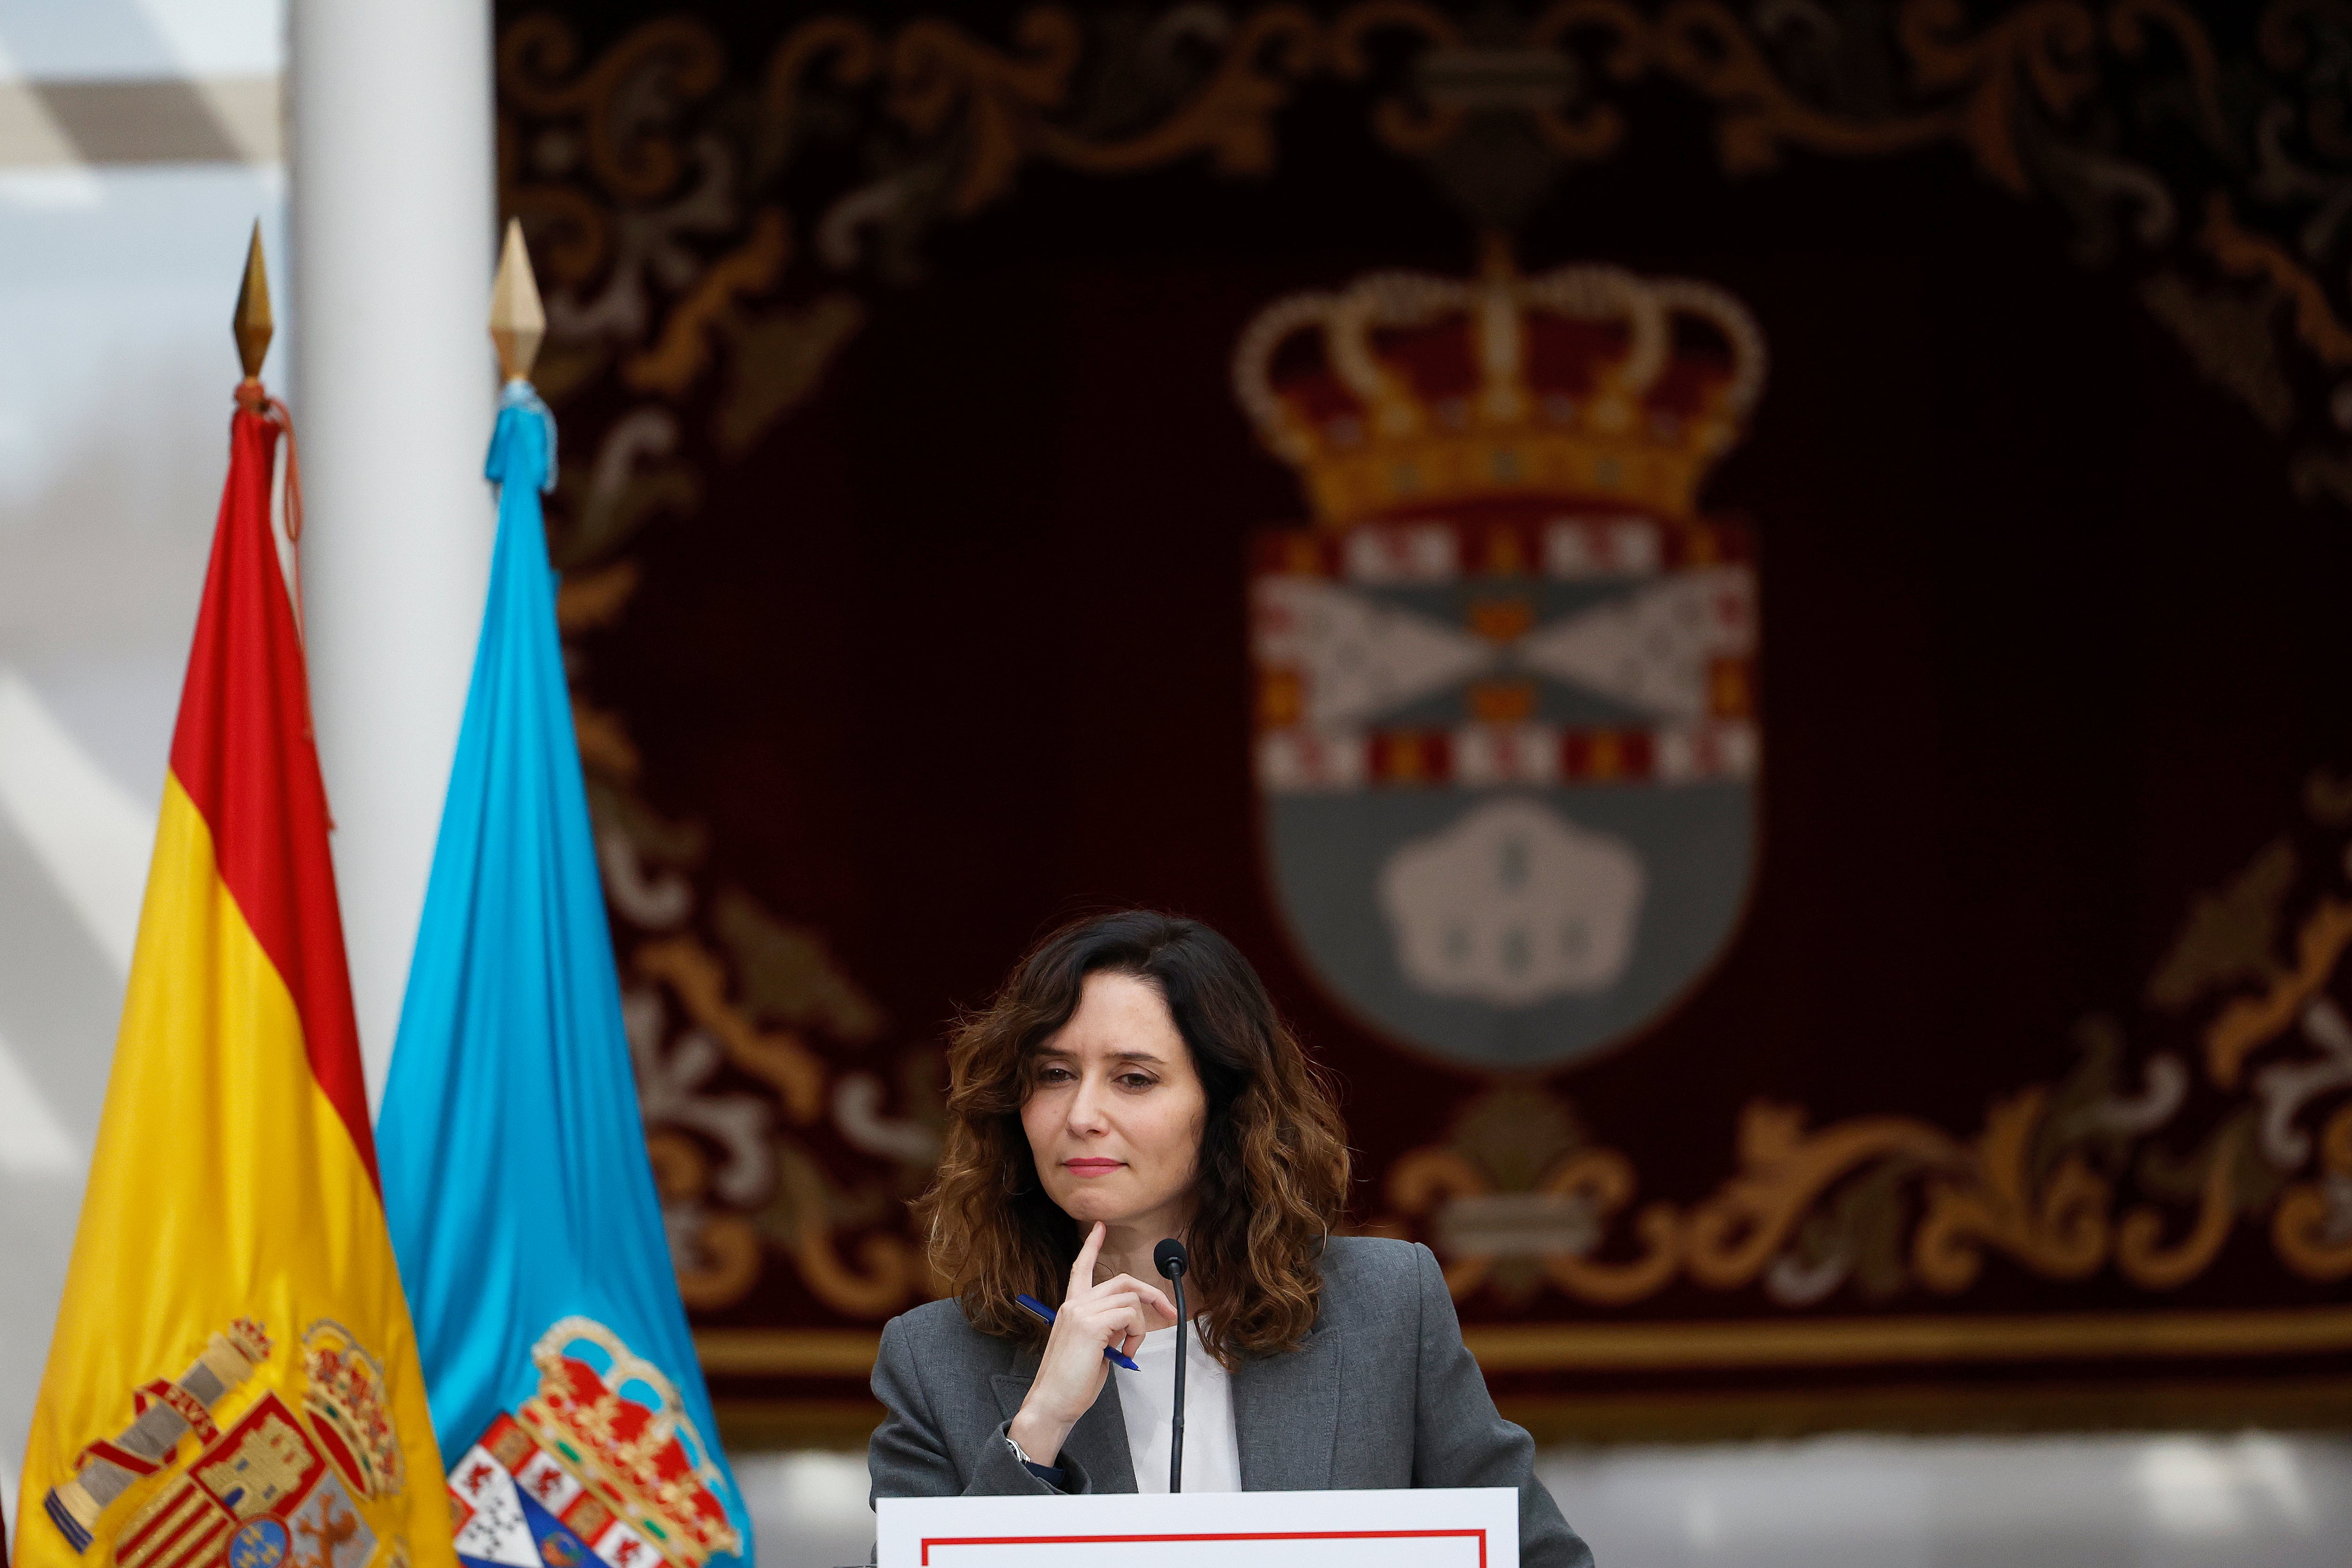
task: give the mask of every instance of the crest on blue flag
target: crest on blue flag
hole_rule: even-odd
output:
[[[724,1503],[725,1482],[669,1380],[601,1324],[576,1317],[553,1326],[533,1350],[540,1388],[514,1415],[501,1411],[448,1476],[459,1557],[486,1568],[580,1568],[592,1555],[611,1568],[698,1568],[715,1553],[743,1553]]]
[[[750,1560],[750,1518],[721,1452],[667,1247],[640,1116],[559,639],[539,496],[552,477],[553,422],[525,383],[509,386],[488,466],[501,492],[488,601],[377,1132],[384,1201],[444,1457],[461,1455],[448,1477],[462,1556],[487,1568],[670,1568]]]
[[[1376,273],[1339,292],[1277,300],[1246,328],[1237,352],[1236,389],[1271,448],[1300,470],[1317,521],[1259,537],[1249,586],[1257,724],[1254,762],[1269,879],[1286,928],[1316,976],[1381,1034],[1460,1064],[1503,1070],[1557,1067],[1605,1047],[1657,1017],[1696,982],[1738,929],[1755,862],[1757,586],[1748,531],[1696,512],[1696,492],[1761,392],[1763,339],[1743,306],[1714,286],[1583,266],[1523,278],[1498,256],[1476,280]]]

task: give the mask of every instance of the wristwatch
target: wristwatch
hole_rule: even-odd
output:
[[[1059,1488],[1064,1479],[1064,1471],[1059,1468],[1042,1464],[1030,1458],[1009,1432],[1003,1434],[1003,1439],[1017,1461],[1032,1473],[1049,1484]]]

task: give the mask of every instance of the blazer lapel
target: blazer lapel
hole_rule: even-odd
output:
[[[1339,1408],[1341,1336],[1336,1330],[1318,1329],[1294,1352],[1268,1357],[1245,1358],[1233,1378],[1233,1396],[1243,1490],[1251,1491],[1324,1489],[1331,1488]]]
[[[1074,1460],[1090,1479],[1096,1493],[1134,1493],[1138,1490],[1118,1392],[1118,1373],[1114,1371],[1092,1407],[1078,1420],[1065,1441],[1061,1457]],[[992,1380],[1003,1417],[1008,1421],[1017,1415],[1033,1380],[1040,1359],[1037,1348],[1024,1345],[1012,1373],[995,1375]]]

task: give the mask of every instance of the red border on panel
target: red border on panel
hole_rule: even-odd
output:
[[[1477,1539],[1479,1568],[1487,1568],[1486,1529],[1445,1529],[1438,1530],[1184,1533],[1004,1537],[922,1538],[920,1563],[928,1568],[933,1546],[1148,1543],[1154,1542],[1460,1538]]]

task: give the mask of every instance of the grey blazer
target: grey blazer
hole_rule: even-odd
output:
[[[1317,1325],[1295,1352],[1245,1359],[1231,1380],[1243,1486],[1245,1490],[1513,1487],[1520,1492],[1520,1557],[1527,1568],[1591,1568],[1592,1556],[1533,1472],[1534,1444],[1525,1429],[1500,1418],[1463,1336],[1436,1258],[1422,1245],[1369,1237],[1332,1237],[1326,1249]],[[888,1413],[869,1444],[870,1498],[1044,1494],[1056,1489],[1019,1463],[1004,1439],[1040,1363],[1039,1348],[976,1331],[953,1300],[929,1302],[889,1321],[882,1337],[871,1387]],[[1137,1491],[1117,1389],[1121,1373],[1114,1372],[1094,1405],[1072,1430],[1059,1457],[1033,1456],[1061,1468],[1068,1494]]]

